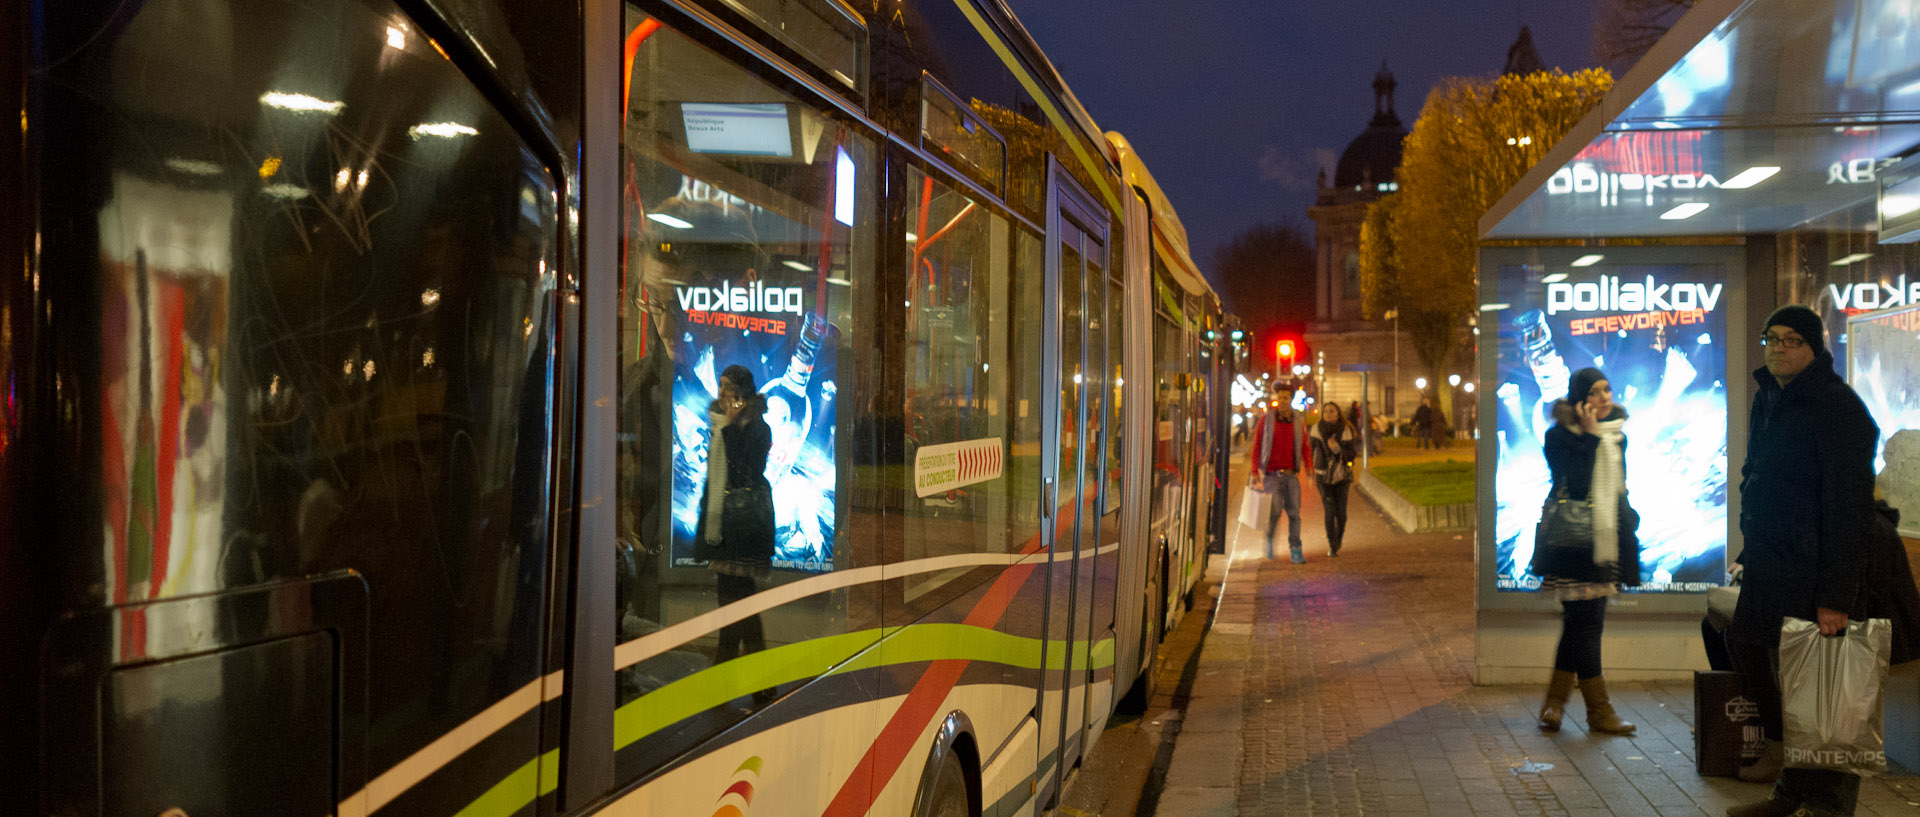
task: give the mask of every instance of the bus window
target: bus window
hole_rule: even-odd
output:
[[[918,617],[993,573],[994,565],[935,557],[1003,553],[1010,510],[1015,498],[1009,487],[1007,460],[1010,427],[1009,384],[1013,378],[1037,378],[1037,370],[1016,370],[1010,351],[1010,230],[1008,220],[969,196],[913,167],[907,172],[906,265],[906,456],[908,488],[901,566],[888,571],[905,579],[901,590],[910,615]]]
[[[324,641],[370,665],[363,690],[365,721],[317,733],[365,746],[364,770],[384,775],[484,711],[502,712],[488,747],[523,760],[536,754],[540,723],[507,701],[542,678],[547,587],[551,411],[546,349],[558,225],[554,185],[541,159],[434,43],[394,22],[408,15],[388,2],[274,1],[230,4],[161,0],[122,8],[106,37],[97,5],[41,5],[47,32],[95,32],[45,67],[45,96],[32,124],[58,140],[60,194],[46,197],[47,268],[61,273],[43,298],[66,325],[66,342],[100,358],[86,383],[67,382],[68,404],[91,407],[75,419],[69,466],[90,476],[72,490],[75,531],[89,507],[101,509],[96,541],[58,558],[99,561],[86,605],[126,606],[112,660],[128,663],[240,643],[263,620],[294,629],[308,608],[249,609],[248,617],[169,618],[142,605],[310,582],[351,569],[367,588],[367,642]],[[339,801],[330,771],[284,765],[300,746],[250,753],[249,731],[190,711],[252,722],[283,701],[221,691],[218,685],[127,701],[98,688],[84,726],[111,745],[101,772],[168,754],[195,758],[193,795],[271,791],[287,813]],[[327,660],[314,672],[235,661],[212,680],[244,688],[256,671],[309,684],[330,707],[337,681]],[[127,775],[104,790],[127,803],[178,782],[153,773]],[[443,776],[423,784],[445,799],[478,795]],[[388,777],[403,789],[432,775],[432,760]],[[293,718],[275,728],[310,737]],[[159,722],[209,727],[168,731]],[[289,688],[285,700],[315,699]]]
[[[619,390],[616,769],[621,780],[631,779],[792,691],[878,637],[878,612],[859,583],[834,584],[771,604],[763,591],[877,562],[878,514],[849,513],[844,497],[854,478],[846,442],[870,396],[870,320],[874,232],[875,150],[871,139],[826,109],[796,98],[732,61],[629,7],[628,90],[624,136],[624,257]],[[731,663],[742,657],[777,652],[781,658]],[[872,638],[824,638],[865,632]]]
[[[1004,552],[1018,554],[1037,549],[1041,523],[1040,489],[1042,422],[1041,375],[1044,323],[1037,311],[1042,303],[1045,274],[1044,241],[1039,235],[1017,227],[1015,235],[1013,289],[1012,352],[1016,369],[1012,376],[1008,403],[1009,427],[1005,489],[1010,496]]]
[[[789,45],[837,81],[857,93],[865,93],[867,45],[864,27],[860,20],[835,0],[729,0],[728,5],[740,11],[763,31]]]

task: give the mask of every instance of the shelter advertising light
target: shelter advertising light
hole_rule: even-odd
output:
[[[1604,259],[1604,255],[1598,254],[1583,255],[1569,264],[1573,267],[1588,267]],[[1565,279],[1565,274],[1557,274],[1560,281]]]
[[[1710,205],[1705,202],[1688,202],[1677,206],[1663,213],[1660,218],[1664,220],[1679,220],[1689,218],[1708,209]]]
[[[1626,450],[1628,489],[1643,520],[1661,520],[1641,525],[1642,592],[1697,592],[1724,579],[1727,517],[1727,390],[1724,383],[1726,315],[1721,309],[1724,270],[1709,264],[1652,266],[1637,280],[1612,275],[1573,274],[1567,283],[1541,287],[1530,280],[1535,268],[1519,264],[1496,268],[1494,293],[1516,303],[1496,331],[1495,437],[1493,545],[1496,589],[1508,592],[1537,590],[1540,578],[1530,573],[1534,527],[1550,480],[1542,446],[1557,402],[1566,397],[1574,371],[1590,366],[1603,369],[1630,416],[1625,431],[1634,444]]]
[[[1749,168],[1724,182],[1721,186],[1726,189],[1743,189],[1751,187],[1777,174],[1782,168],[1775,166],[1756,166]]]

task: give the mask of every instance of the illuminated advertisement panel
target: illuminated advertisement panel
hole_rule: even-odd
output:
[[[1583,266],[1508,265],[1496,267],[1497,300],[1482,311],[1481,331],[1497,331],[1492,397],[1498,408],[1494,420],[1494,588],[1505,593],[1537,590],[1541,579],[1529,572],[1535,529],[1551,483],[1542,446],[1555,401],[1566,398],[1572,373],[1591,366],[1608,374],[1616,402],[1626,408],[1626,477],[1630,504],[1640,513],[1641,592],[1701,592],[1724,581],[1728,504],[1726,351],[1728,298],[1724,269],[1714,264],[1597,266]]]
[[[1850,383],[1879,427],[1881,436],[1875,466],[1885,485],[1910,490],[1906,486],[1920,487],[1920,481],[1913,480],[1909,462],[1901,462],[1893,475],[1888,472],[1888,442],[1898,432],[1920,428],[1920,402],[1913,398],[1920,393],[1920,306],[1851,316],[1846,325],[1846,334],[1852,339],[1848,349]],[[1912,527],[1912,521],[1903,518],[1906,527]]]
[[[818,226],[804,225],[707,184],[683,176],[680,191],[659,216],[681,224],[673,237],[679,275],[663,293],[670,329],[665,334],[673,362],[672,563],[678,568],[704,565],[696,553],[695,535],[703,510],[712,432],[709,408],[718,393],[718,376],[733,364],[747,368],[767,406],[765,418],[773,433],[765,474],[772,488],[776,528],[774,568],[822,572],[833,569],[837,471],[835,451],[838,330],[829,321],[828,292],[843,296],[845,287],[829,283],[838,252],[829,250],[829,263],[822,264]]]

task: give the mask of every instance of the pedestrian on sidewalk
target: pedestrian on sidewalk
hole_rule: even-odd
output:
[[[1359,437],[1357,430],[1343,415],[1339,406],[1332,402],[1322,405],[1320,420],[1309,432],[1313,455],[1315,479],[1323,503],[1324,521],[1330,556],[1337,557],[1341,548],[1347,519],[1347,505],[1350,487],[1354,478],[1353,464],[1358,455]]]
[[[1727,635],[1731,654],[1761,706],[1768,756],[1783,755],[1778,644],[1784,616],[1817,622],[1823,636],[1842,633],[1851,613],[1859,613],[1874,487],[1873,463],[1879,430],[1858,396],[1835,371],[1820,316],[1805,306],[1787,304],[1770,315],[1760,338],[1766,363],[1752,374],[1759,387],[1751,407],[1746,459],[1741,470],[1743,552],[1738,556],[1743,586]],[[1729,817],[1764,817],[1853,815],[1858,796],[1860,776],[1840,771],[1784,768],[1766,801],[1728,809]]]
[[[1427,398],[1423,396],[1420,405],[1414,413],[1411,419],[1411,429],[1416,440],[1416,448],[1425,449],[1433,445],[1430,436],[1433,428],[1434,412]]]
[[[1639,584],[1638,516],[1628,504],[1625,483],[1625,439],[1621,429],[1627,417],[1625,410],[1612,402],[1612,391],[1605,373],[1588,367],[1574,374],[1568,396],[1554,405],[1555,424],[1545,435],[1544,450],[1553,483],[1547,502],[1565,501],[1590,503],[1593,523],[1591,551],[1547,547],[1537,541],[1530,569],[1542,578],[1541,590],[1562,603],[1562,627],[1549,686],[1538,720],[1541,730],[1553,733],[1560,728],[1565,706],[1576,683],[1586,704],[1589,732],[1631,736],[1637,727],[1621,719],[1611,706],[1602,673],[1601,648],[1606,606],[1623,584]]]
[[[1273,540],[1282,511],[1289,516],[1288,538],[1291,560],[1294,564],[1305,563],[1301,535],[1301,487],[1298,476],[1303,458],[1301,438],[1290,399],[1277,389],[1270,399],[1271,407],[1257,423],[1250,445],[1251,457],[1250,480],[1258,480],[1271,498],[1266,540],[1267,558],[1274,558]]]

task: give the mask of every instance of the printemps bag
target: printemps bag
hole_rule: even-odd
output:
[[[1782,694],[1786,766],[1793,768],[1822,769],[1864,775],[1882,774],[1887,770],[1883,726],[1883,694],[1891,646],[1891,622],[1885,618],[1849,622],[1844,635],[1823,638],[1816,623],[1788,616],[1783,622],[1779,647],[1779,681]]]
[[[1270,508],[1271,494],[1258,488],[1253,480],[1249,480],[1248,486],[1244,492],[1239,517],[1240,523],[1259,532],[1264,531]]]

